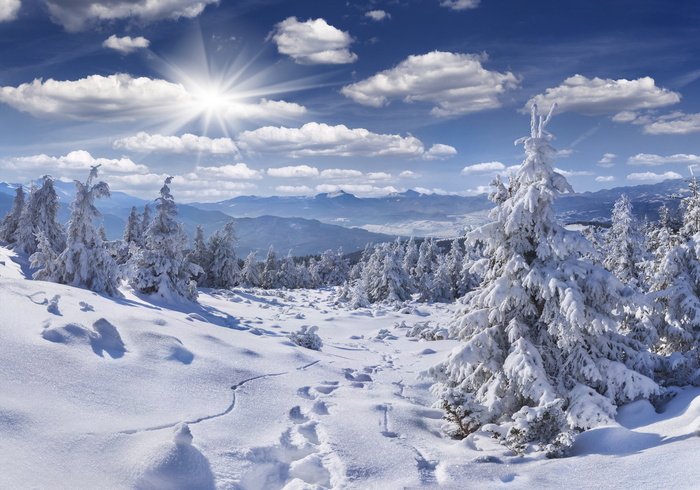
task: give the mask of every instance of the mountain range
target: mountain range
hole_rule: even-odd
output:
[[[367,244],[394,240],[398,236],[432,236],[446,238],[461,236],[468,228],[485,223],[493,204],[486,195],[470,196],[423,194],[411,190],[376,198],[360,198],[345,192],[319,194],[312,197],[270,197],[244,196],[213,203],[178,204],[179,219],[191,237],[197,225],[202,225],[205,237],[222,227],[227,222],[234,218],[239,239],[239,255],[244,256],[252,250],[261,250],[261,257],[271,244],[281,254],[308,255],[342,247],[346,253],[360,250]],[[613,205],[623,193],[628,195],[633,205],[633,210],[639,219],[658,220],[658,210],[663,203],[673,209],[678,207],[679,197],[689,193],[687,183],[679,179],[653,184],[641,185],[562,195],[555,203],[556,215],[565,223],[597,221],[609,222]],[[105,228],[110,239],[120,238],[132,205],[141,210],[148,201],[119,192],[112,192],[112,199],[100,200],[95,203],[104,216]],[[73,198],[75,184],[56,181],[55,185],[61,206],[58,219],[67,223],[70,213],[69,205]],[[11,208],[16,185],[0,182],[0,217]]]

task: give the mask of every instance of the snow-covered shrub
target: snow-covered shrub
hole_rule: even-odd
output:
[[[449,334],[448,329],[438,325],[434,326],[431,326],[429,321],[425,322],[419,322],[414,324],[406,334],[406,337],[411,337],[429,341],[444,340],[449,338]]]
[[[572,191],[565,177],[553,170],[550,157],[554,152],[549,143],[552,136],[544,129],[551,116],[538,118],[533,106],[531,135],[518,141],[524,143],[527,157],[507,186],[498,179],[490,198],[498,204],[491,214],[493,221],[470,233],[467,238],[468,244],[478,240],[484,243],[486,258],[474,265],[484,274],[482,284],[463,298],[461,307],[450,326],[450,334],[463,342],[445,360],[423,374],[436,380],[432,391],[439,397],[435,405],[446,410],[446,418],[454,423],[456,432],[465,435],[489,423],[506,426],[518,418],[517,414],[525,408],[541,410],[560,400],[569,429],[583,430],[612,422],[618,405],[657,394],[660,387],[649,377],[653,372],[653,362],[642,344],[618,333],[617,329],[625,307],[636,299],[635,293],[612,274],[583,260],[582,256],[591,246],[579,233],[565,230],[554,218],[553,202],[557,193]]]
[[[561,399],[544,406],[536,407],[524,407],[513,415],[513,423],[505,427],[494,426],[491,431],[487,425],[484,430],[492,433],[495,438],[518,455],[524,455],[529,448],[544,452],[548,458],[557,458],[566,456],[573,445],[576,432],[569,429],[565,414],[561,408]]]
[[[323,344],[321,337],[317,335],[318,327],[316,326],[303,325],[298,331],[289,334],[288,338],[296,345],[309,349],[316,350],[320,350]]]

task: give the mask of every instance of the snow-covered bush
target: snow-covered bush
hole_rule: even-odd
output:
[[[449,333],[447,328],[438,325],[434,326],[431,326],[429,321],[424,322],[418,322],[414,324],[406,334],[406,337],[411,337],[429,341],[444,340],[449,338]]]
[[[298,331],[290,333],[288,337],[294,344],[312,350],[320,350],[323,344],[322,339],[317,335],[318,327],[316,326],[303,325]]]
[[[583,430],[612,422],[618,405],[659,393],[659,388],[651,378],[653,363],[643,345],[618,333],[619,320],[625,306],[635,299],[634,292],[610,273],[581,259],[590,246],[580,233],[567,231],[554,218],[553,202],[557,194],[572,190],[565,178],[553,170],[549,157],[554,152],[549,143],[551,136],[544,128],[551,118],[538,117],[533,106],[531,135],[518,141],[525,145],[526,159],[507,185],[497,180],[491,198],[498,204],[491,214],[493,221],[470,233],[467,242],[483,241],[487,257],[475,265],[483,274],[483,281],[477,289],[467,294],[450,327],[450,334],[463,342],[446,359],[423,374],[436,380],[432,390],[438,397],[436,405],[446,410],[446,418],[454,423],[456,432],[465,435],[489,423],[507,426],[519,419],[518,413],[525,408],[541,410],[559,403],[569,429]],[[527,422],[527,417],[518,423],[535,424],[536,418]]]

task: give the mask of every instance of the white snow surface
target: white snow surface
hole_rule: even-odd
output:
[[[201,290],[199,304],[183,304],[175,308],[153,303],[123,287],[124,299],[115,299],[83,289],[25,279],[26,260],[0,246],[0,489],[227,489],[580,488],[698,488],[700,467],[696,464],[700,423],[700,388],[681,388],[658,414],[648,401],[636,401],[620,409],[616,424],[579,434],[571,457],[549,461],[540,452],[518,457],[482,432],[458,442],[442,433],[441,411],[432,407],[431,381],[417,378],[418,373],[444,359],[457,344],[455,340],[424,341],[404,335],[412,325],[428,321],[437,327],[448,324],[456,307],[449,305],[416,305],[401,312],[385,306],[351,311],[334,306],[334,291]],[[287,336],[305,325],[316,326],[324,344],[319,352],[292,344]]]

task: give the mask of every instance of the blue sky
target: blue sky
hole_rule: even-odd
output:
[[[522,160],[522,149],[512,142],[529,132],[529,107],[534,101],[545,111],[554,101],[560,106],[549,128],[555,135],[556,165],[579,192],[688,176],[690,165],[700,164],[700,3],[694,0],[541,1],[503,0],[381,0],[361,2],[333,0],[220,0],[0,0],[0,181],[25,183],[47,173],[59,179],[85,179],[91,165],[102,164],[100,176],[114,189],[149,199],[156,195],[165,176],[174,175],[173,193],[178,201],[217,201],[241,195],[310,195],[342,189],[360,196],[376,196],[411,188],[419,191],[470,195],[482,191],[497,173],[505,175]]]

